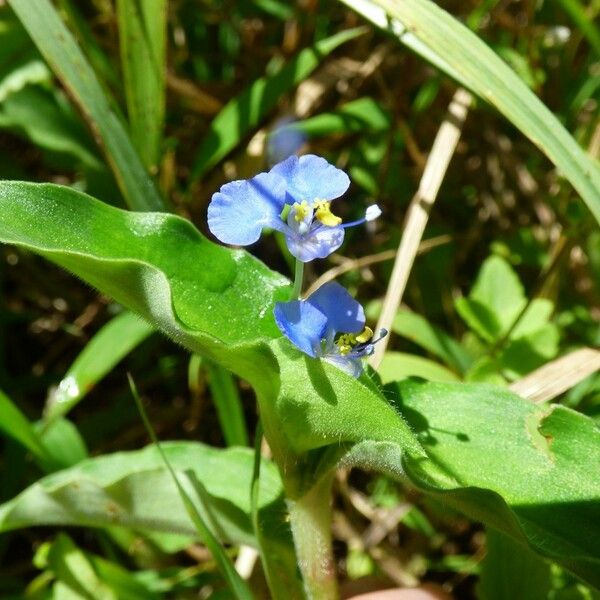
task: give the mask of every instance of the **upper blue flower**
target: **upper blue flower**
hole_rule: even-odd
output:
[[[383,329],[378,340],[372,340],[373,333],[371,329],[365,326],[365,315],[362,307],[342,286],[335,282],[331,282],[324,285],[306,299],[275,304],[274,312],[276,323],[284,335],[303,352],[314,358],[321,358],[335,365],[354,377],[359,377],[363,369],[361,358],[372,354],[374,344],[387,334]]]
[[[267,173],[262,173],[250,179],[230,182],[222,186],[219,192],[214,194],[208,208],[208,225],[212,233],[222,242],[237,245],[249,245],[258,240],[263,229],[269,227],[284,233],[289,251],[299,260],[307,263],[316,258],[324,258],[339,248],[344,240],[344,229],[376,218],[381,213],[377,205],[369,206],[363,219],[345,224],[329,210],[331,201],[345,193],[351,183],[346,173],[327,162],[324,158],[313,155],[306,155],[301,157],[292,156],[277,164]]]

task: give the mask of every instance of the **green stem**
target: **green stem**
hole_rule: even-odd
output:
[[[304,263],[297,259],[296,258],[294,284],[292,292],[292,299],[296,299],[300,298],[301,293],[303,284],[304,274]]]
[[[299,568],[302,574],[306,595],[309,600],[332,600],[338,598],[339,594],[334,561],[331,534],[331,485],[333,475],[325,477],[306,494],[300,498],[288,501],[291,526],[297,554]]]

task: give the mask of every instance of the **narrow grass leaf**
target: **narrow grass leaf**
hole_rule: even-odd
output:
[[[160,159],[162,134],[165,115],[166,63],[166,38],[167,4],[166,0],[118,0],[116,4],[119,28],[121,60],[132,140],[146,167],[153,173],[156,169]]]
[[[38,0],[34,2],[27,0],[10,0],[9,4],[17,15],[40,51],[81,109],[105,150],[107,158],[118,182],[124,197],[130,208],[141,211],[165,210],[165,204],[144,167],[127,134],[123,125],[110,106],[107,98],[95,74],[72,35],[61,20],[56,10],[49,0]]]
[[[228,446],[248,446],[249,442],[241,398],[233,376],[230,371],[212,361],[205,359],[204,365],[208,375],[208,380],[213,402],[217,410],[217,414],[223,435]]]
[[[475,34],[430,0],[341,0],[378,26],[389,31],[394,37],[496,108],[539,148],[556,166],[578,192],[596,219],[600,222],[600,169],[582,149],[552,113],[508,66]]]
[[[39,435],[27,418],[14,403],[14,402],[0,390],[0,430],[20,443],[38,459],[42,461],[51,461],[50,455],[39,438]]]
[[[591,2],[587,12],[582,3],[577,0],[555,0],[563,9],[567,13],[574,23],[579,31],[583,34],[596,54],[600,55],[600,32],[594,19],[598,12],[598,8],[594,8],[600,6],[598,3]]]
[[[187,471],[177,474],[171,465],[157,438],[143,406],[133,379],[128,375],[131,391],[147,432],[158,451],[167,469],[170,474],[188,514],[195,526],[200,538],[207,547],[235,597],[241,600],[253,600],[253,596],[247,585],[235,570],[234,566],[209,526],[202,517],[189,493],[184,487],[191,488],[196,492],[196,496],[206,508],[208,504],[206,500],[206,491],[193,472]]]
[[[106,375],[126,356],[153,332],[154,328],[142,319],[130,312],[123,312],[111,320],[98,331],[90,340],[75,360],[56,388],[51,391],[48,398],[45,419],[47,423],[60,416],[64,416],[86,396],[96,383]]]

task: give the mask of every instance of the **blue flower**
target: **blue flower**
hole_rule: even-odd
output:
[[[322,358],[355,377],[359,377],[363,371],[362,358],[373,353],[373,345],[388,333],[383,329],[378,339],[373,341],[373,331],[365,325],[365,315],[362,307],[342,286],[335,282],[331,282],[324,285],[306,299],[275,304],[274,312],[276,323],[284,335],[304,353],[314,358]]]
[[[369,206],[363,219],[344,224],[330,209],[331,201],[345,193],[350,183],[348,176],[341,170],[330,164],[324,158],[313,155],[307,155],[300,157],[292,156],[277,164],[267,173],[262,173],[250,179],[230,182],[222,186],[219,192],[214,194],[208,208],[208,225],[212,233],[222,242],[237,245],[250,245],[258,240],[263,229],[267,227],[283,232],[292,255],[302,262],[308,262],[316,258],[324,258],[339,248],[343,242],[345,228],[361,224],[377,217],[382,213],[376,205]]]

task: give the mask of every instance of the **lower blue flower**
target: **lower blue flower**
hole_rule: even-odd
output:
[[[313,155],[306,155],[301,157],[292,156],[274,166],[268,173],[262,173],[250,179],[230,182],[222,186],[219,192],[214,194],[208,208],[208,225],[212,233],[222,242],[237,245],[250,245],[258,240],[264,228],[271,228],[284,233],[288,248],[293,256],[305,263],[317,258],[324,258],[339,248],[343,242],[345,229],[377,218],[381,212],[376,205],[370,206],[362,219],[342,225],[342,220],[331,212],[330,202],[344,193],[351,184],[346,174],[320,157]]]
[[[331,282],[324,285],[306,299],[275,304],[274,312],[276,323],[285,336],[304,353],[314,358],[322,358],[354,377],[359,377],[363,370],[362,358],[373,353],[375,343],[384,337],[388,332],[381,330],[379,339],[373,340],[373,331],[365,325],[365,317],[363,308],[342,286],[335,282]]]

